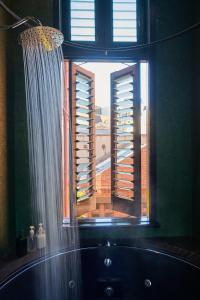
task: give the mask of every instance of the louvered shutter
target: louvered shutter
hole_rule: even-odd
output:
[[[70,1],[71,11],[71,40],[74,41],[95,41],[95,1],[93,0],[72,0]]]
[[[137,42],[137,1],[135,0],[125,0],[127,1],[119,0],[113,0],[113,41],[116,42]]]
[[[94,193],[95,193],[95,144],[95,110],[94,87],[94,74],[73,63],[72,68],[72,134],[73,144],[74,186],[78,211],[78,215],[96,208]]]
[[[140,191],[141,185],[140,166],[141,162],[140,153],[141,146],[140,127],[140,111],[139,78],[139,64],[134,65],[111,74],[111,95],[112,99],[111,128],[112,139],[111,142],[111,186],[113,207],[114,209],[136,217],[140,217]]]

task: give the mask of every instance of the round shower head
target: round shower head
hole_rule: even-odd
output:
[[[44,50],[49,51],[55,50],[57,48],[63,43],[64,39],[64,37],[62,33],[58,30],[54,28],[46,26],[35,26],[37,27],[32,27],[28,29],[27,29],[20,34],[20,44],[24,47],[34,48],[39,46],[43,48]]]

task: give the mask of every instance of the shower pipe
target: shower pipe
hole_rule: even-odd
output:
[[[30,43],[30,36],[34,36],[37,38],[31,41],[32,45],[32,46],[36,46],[37,43],[41,43],[42,47],[47,51],[51,51],[59,47],[63,43],[64,37],[62,33],[58,30],[57,29],[46,26],[42,26],[42,24],[39,19],[33,16],[28,16],[24,18],[21,18],[11,10],[1,1],[0,0],[0,5],[3,9],[17,20],[18,21],[11,25],[8,25],[0,26],[0,30],[3,30],[14,29],[24,24],[29,28],[20,34],[19,43],[23,42],[24,45]],[[33,22],[38,26],[32,26],[27,22],[31,21]]]
[[[40,26],[42,26],[42,25],[41,21],[37,18],[33,16],[29,16],[22,18],[16,14],[6,5],[1,1],[0,2],[0,7],[1,7],[9,14],[17,20],[15,23],[10,25],[6,25],[0,26],[0,30],[5,30],[14,29],[24,24],[29,27],[30,27],[30,24],[26,24],[30,21],[31,21]]]

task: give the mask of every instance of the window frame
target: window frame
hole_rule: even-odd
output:
[[[156,188],[154,180],[155,180],[155,172],[156,168],[155,163],[155,159],[154,161],[155,156],[154,145],[152,149],[152,144],[154,140],[152,142],[152,136],[154,128],[155,127],[151,128],[151,124],[153,116],[150,98],[152,92],[149,87],[149,107],[151,111],[149,118],[150,129],[149,140],[149,189],[150,197],[149,202],[150,212],[148,221],[144,221],[140,218],[134,218],[136,219],[128,218],[102,218],[99,220],[95,218],[91,218],[79,219],[78,222],[79,225],[85,227],[90,226],[88,227],[100,226],[98,227],[114,225],[113,226],[119,225],[126,226],[136,226],[140,225],[144,226],[148,225],[149,226],[155,226],[155,227],[159,226],[156,220],[156,213],[155,188]],[[72,215],[73,217],[76,210],[76,197],[74,193],[72,194],[71,200],[69,204],[70,206],[71,218],[67,219],[64,219],[63,223],[66,225],[73,224]],[[69,60],[69,99],[73,98],[72,97],[72,64],[77,60]],[[135,63],[140,63],[145,60],[133,60],[129,61],[125,60],[123,62]],[[149,66],[149,86],[151,85],[152,79],[150,76],[152,70],[151,70]],[[72,107],[72,103],[70,101],[69,106],[71,116],[73,111]],[[71,161],[69,168],[72,170],[74,166],[73,161]],[[111,61],[114,62],[122,62],[119,58]],[[92,60],[88,57],[87,61],[93,61],[97,62],[97,60]],[[98,62],[104,62],[107,60],[98,60]],[[73,180],[71,180],[71,184],[73,184]],[[150,66],[150,61],[148,61],[148,62]]]
[[[88,219],[80,220],[79,223],[83,228],[91,227],[118,226],[139,226],[158,227],[160,226],[157,220],[157,196],[156,189],[157,183],[156,162],[157,158],[156,147],[156,94],[155,92],[156,88],[155,84],[156,72],[156,62],[155,64],[156,53],[155,48],[151,47],[142,48],[134,51],[132,50],[120,52],[121,51],[110,52],[94,51],[72,47],[66,47],[64,44],[63,49],[64,59],[69,60],[70,64],[74,61],[96,61],[103,62],[107,61],[120,62],[137,62],[148,61],[149,65],[149,107],[150,111],[149,122],[150,131],[149,138],[149,194],[150,192],[149,207],[150,213],[148,222],[130,223],[130,220],[124,219],[115,219],[103,220],[97,223],[95,219]],[[155,40],[155,25],[154,6],[150,0],[143,0],[145,12],[142,14],[146,16],[144,23],[146,27],[145,34],[145,42],[149,42],[151,40]],[[54,0],[53,10],[54,8],[54,26],[55,27],[62,31],[63,24],[67,24],[68,31],[70,27],[70,19],[68,16],[67,20],[63,21],[65,15],[63,11],[64,9],[69,11],[69,0]],[[67,226],[73,225],[73,219],[64,219],[63,224]],[[72,200],[70,203],[70,215],[73,216],[74,210],[74,205]],[[70,93],[71,78],[69,78],[69,91]],[[120,42],[120,46],[124,46],[124,42]],[[118,47],[117,43],[115,41],[115,46]],[[87,44],[89,42],[81,42]],[[90,44],[95,42],[90,42]],[[71,107],[70,112],[71,114]]]
[[[63,33],[66,41],[81,44],[87,46],[92,46],[106,49],[107,48],[115,48],[127,46],[127,47],[136,45],[146,43],[148,38],[148,0],[137,0],[137,34],[137,42],[121,42],[113,41],[113,19],[112,0],[95,0],[95,41],[71,41],[71,21],[70,0],[54,0],[54,18],[56,27],[60,29]],[[73,57],[75,58],[79,56],[80,48],[71,46],[67,47],[63,47],[64,55],[69,57]],[[92,51],[87,49],[83,49],[82,52],[83,55],[91,55]],[[93,54],[96,58],[104,51],[98,51]],[[119,56],[120,52],[115,51],[115,57]],[[104,55],[111,55],[111,53],[104,53]],[[104,16],[102,23],[102,15]],[[138,50],[136,54],[138,57]],[[128,53],[129,51],[125,52]]]

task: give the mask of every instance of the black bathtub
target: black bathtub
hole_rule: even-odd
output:
[[[184,300],[200,300],[200,268],[190,263],[178,258],[152,250],[121,246],[94,247],[79,249],[81,250],[63,252],[47,258],[36,261],[20,270],[12,275],[4,282],[0,285],[0,300],[74,300],[78,299],[85,300],[102,300],[106,299],[119,300],[175,300],[179,299]],[[51,283],[46,283],[46,287],[50,292],[46,294],[42,289],[42,280],[45,276],[44,269],[48,272],[55,272],[54,280],[63,280],[58,292],[54,293],[55,289]],[[81,271],[76,272],[77,265],[81,265]],[[67,268],[67,273],[63,270]],[[75,293],[79,290],[80,294]]]

